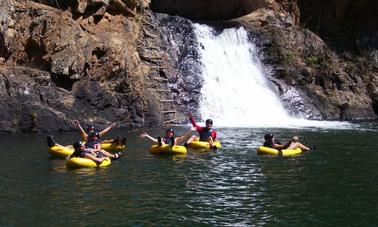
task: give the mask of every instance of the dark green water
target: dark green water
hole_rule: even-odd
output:
[[[50,158],[47,152],[45,139],[46,135],[33,136],[29,135],[0,135],[1,154],[0,159],[0,226],[102,225],[147,226],[265,226],[378,226],[378,123],[363,123],[358,130],[312,129],[248,129],[228,128],[218,129],[224,148],[216,152],[201,153],[190,151],[186,157],[154,156],[148,152],[149,142],[136,136],[143,131],[128,132],[125,130],[112,133],[117,134],[126,134],[129,141],[125,156],[107,168],[93,169],[66,170],[65,161]],[[295,134],[304,137],[311,144],[316,144],[318,150],[293,157],[277,157],[257,156],[256,147],[262,143],[262,135],[272,130],[283,140]],[[71,143],[78,137],[78,133],[54,134],[59,143]],[[147,131],[156,137],[161,130]],[[184,132],[186,128],[180,128],[178,132]]]

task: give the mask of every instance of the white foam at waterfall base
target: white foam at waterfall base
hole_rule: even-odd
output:
[[[212,28],[206,25],[194,24],[194,30],[200,45],[199,50],[201,61],[203,65],[202,71],[204,82],[201,92],[200,111],[203,120],[207,118],[213,118],[215,126],[230,127],[276,127],[287,128],[310,127],[343,128],[350,128],[351,124],[344,122],[314,121],[293,118],[285,110],[278,96],[271,88],[272,86],[266,78],[262,69],[262,65],[258,58],[256,47],[248,41],[248,35],[244,28],[234,28],[226,29],[221,33],[216,35]]]

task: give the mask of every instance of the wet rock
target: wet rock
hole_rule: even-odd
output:
[[[306,117],[317,119],[320,117],[324,119],[356,119],[377,118],[373,105],[374,100],[370,92],[367,92],[366,87],[369,87],[369,74],[377,75],[374,64],[369,54],[357,56],[349,52],[349,58],[345,58],[345,54],[340,54],[332,49],[321,37],[310,31],[297,26],[288,26],[286,21],[290,16],[289,12],[280,10],[260,9],[246,16],[230,22],[234,25],[242,25],[250,31],[251,40],[254,40],[261,51],[263,62],[273,68],[272,80],[278,87],[283,101],[292,114],[296,115],[300,112]],[[373,43],[367,39],[363,46],[370,47]],[[282,88],[286,85],[292,86],[291,90]],[[300,93],[295,94],[291,93],[293,88]]]
[[[163,14],[156,14],[159,25],[162,30],[163,41],[167,49],[167,51],[170,57],[170,62],[177,70],[170,81],[170,87],[175,93],[174,97],[179,106],[183,108],[183,112],[197,112],[200,95],[199,94],[203,81],[201,77],[201,66],[200,57],[197,49],[199,45],[196,39],[192,25],[192,22],[183,18],[175,16],[170,16]]]

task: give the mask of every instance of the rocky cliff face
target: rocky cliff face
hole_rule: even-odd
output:
[[[30,1],[20,1],[6,0],[1,2],[0,13],[0,43],[1,47],[0,56],[0,103],[2,107],[0,111],[0,131],[12,132],[17,131],[46,131],[71,130],[69,120],[78,119],[88,124],[102,125],[111,122],[119,122],[120,126],[144,125],[144,110],[146,103],[143,86],[142,65],[136,48],[138,42],[140,27],[135,17],[125,11],[111,11],[106,3],[97,5],[108,7],[100,14],[87,13],[89,6],[79,14],[69,11]]]
[[[196,41],[186,20],[179,17],[164,17],[156,18],[145,9],[151,2],[147,0],[76,0],[72,1],[52,0],[1,0],[0,5],[0,106],[0,132],[72,130],[70,119],[78,119],[87,124],[103,125],[116,121],[121,126],[138,126],[161,123],[167,121],[161,113],[174,114],[167,119],[182,118],[182,112],[196,108],[200,86],[198,57],[193,49]],[[287,107],[294,112],[301,109],[312,109],[314,119],[336,119],[375,118],[378,111],[378,82],[377,21],[375,15],[377,4],[374,0],[355,1],[343,0],[325,1],[297,0],[222,1],[180,1],[156,0],[151,3],[154,10],[201,20],[222,20],[221,26],[245,26],[250,32],[250,38],[259,45],[264,63],[275,69],[271,78]],[[291,88],[295,88],[300,92],[293,95]],[[168,91],[168,98],[158,92]],[[161,104],[171,99],[175,102],[170,104]],[[171,24],[183,24],[176,28]]]
[[[223,26],[243,26],[250,31],[251,41],[256,42],[260,48],[264,63],[273,68],[273,74],[270,79],[275,83],[283,101],[287,107],[294,115],[298,115],[297,110],[310,109],[314,114],[307,115],[315,119],[359,119],[376,118],[378,113],[377,94],[378,67],[377,54],[377,22],[375,14],[378,2],[371,0],[358,1],[340,0],[329,1],[301,0],[288,0],[238,1],[232,4],[219,4],[219,1],[194,1],[192,5],[184,1],[158,0],[151,5],[157,10],[201,20],[228,19],[244,15],[246,16],[223,23]],[[299,93],[293,93],[291,88],[295,88]]]
[[[307,97],[315,108],[319,110],[323,119],[361,119],[376,118],[378,112],[377,107],[377,94],[378,62],[375,56],[377,49],[374,45],[375,34],[371,32],[375,22],[366,22],[373,26],[358,27],[354,36],[350,36],[353,30],[347,25],[338,24],[337,14],[334,10],[338,11],[337,4],[346,3],[350,1],[334,1],[328,2],[316,1],[301,1],[297,10],[289,11],[284,7],[273,9],[262,8],[242,18],[235,20],[236,23],[247,27],[259,44],[266,64],[273,66],[275,72],[272,79],[278,86],[282,96],[287,96],[287,85],[297,88]],[[315,10],[311,10],[310,2],[323,12],[328,12],[329,19],[317,20],[320,26],[331,28],[329,32],[325,30],[319,35],[303,27],[306,20],[311,17],[316,18],[319,13]],[[363,14],[367,8],[354,8],[350,6],[344,13],[355,10],[350,16]],[[357,34],[361,34],[361,29],[365,35],[362,42]],[[346,34],[339,31],[349,28],[351,33]],[[295,19],[297,15],[301,15],[299,25]],[[281,1],[280,5],[285,6],[288,2]],[[338,33],[333,27],[339,27]],[[371,0],[372,5],[377,4]],[[310,12],[315,15],[307,14]],[[365,45],[356,45],[362,43]]]

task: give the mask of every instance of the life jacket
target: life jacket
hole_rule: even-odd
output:
[[[100,142],[100,137],[98,133],[95,133],[88,135],[87,142],[85,144],[86,148],[96,149],[99,146]],[[98,139],[96,140],[94,140],[95,135]]]
[[[264,147],[273,148],[273,141],[265,141],[263,145]]]
[[[165,137],[163,140],[165,144],[170,144],[168,145],[174,146],[174,144],[175,138],[173,137]]]
[[[100,143],[100,140],[95,141],[91,140],[89,140],[85,143],[85,147],[87,148],[96,149],[97,145],[101,144]]]
[[[199,132],[200,136],[200,141],[208,141],[208,138],[211,137],[214,130],[211,127],[210,129],[205,127],[204,129]]]

